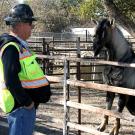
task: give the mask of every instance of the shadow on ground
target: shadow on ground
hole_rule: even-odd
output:
[[[49,126],[43,125],[38,125],[38,123],[36,123],[35,128],[35,132],[37,132],[33,135],[38,135],[38,133],[45,135],[54,135],[52,134],[57,135],[62,135],[63,133],[62,129],[53,128]],[[3,117],[0,116],[0,135],[8,135],[8,126],[7,119]]]

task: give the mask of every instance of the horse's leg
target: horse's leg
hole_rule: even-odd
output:
[[[106,107],[107,110],[111,110],[114,98],[115,97],[115,93],[109,92],[107,92],[106,99],[106,104],[107,102]],[[108,120],[109,116],[107,115],[102,116],[104,117],[99,127],[98,128],[99,132],[100,130],[101,132],[105,130],[107,123],[108,125]]]
[[[122,113],[123,110],[128,100],[128,96],[127,95],[119,94],[119,97],[117,109],[118,112]],[[116,118],[116,120],[114,124],[114,126],[111,131],[109,135],[118,135],[119,134],[120,124],[120,118]]]

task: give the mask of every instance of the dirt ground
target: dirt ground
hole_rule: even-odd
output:
[[[63,125],[61,121],[63,121],[64,116],[63,111],[63,106],[59,104],[63,99],[63,90],[59,88],[55,89],[53,89],[53,94],[51,98],[50,102],[44,105],[42,104],[40,105],[38,110],[37,111],[37,117],[36,122],[34,135],[62,135],[63,133]],[[105,108],[105,92],[98,91],[94,90],[90,90],[82,89],[82,103],[89,104],[87,105],[92,105],[98,107]],[[97,114],[87,111],[82,110],[82,125],[88,126],[89,127],[95,129],[97,128],[101,120],[102,116],[102,114]],[[133,132],[135,128],[135,122],[129,122],[125,120],[121,120],[121,124],[120,133],[119,135],[133,135]],[[7,135],[8,130],[8,126],[6,122],[6,116],[2,113],[0,113],[0,135]],[[70,108],[70,121],[73,122],[77,123],[78,119],[77,117],[78,113],[77,109]],[[77,89],[72,87],[71,89],[70,87],[70,100],[73,101],[77,102]],[[109,124],[105,132],[108,133],[112,126],[113,126],[114,118],[110,118]],[[76,130],[72,129],[70,129],[70,135],[77,135],[78,133]],[[130,115],[126,108],[125,108],[123,113],[126,114],[127,117],[134,117]],[[115,110],[117,105],[117,96],[114,102],[113,110]],[[80,134],[85,135],[90,135],[92,134],[83,132]]]

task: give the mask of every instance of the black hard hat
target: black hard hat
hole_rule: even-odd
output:
[[[35,21],[37,20],[34,16],[33,12],[29,5],[25,4],[19,4],[17,5],[13,8],[11,10],[9,14],[4,20],[5,20],[7,25],[11,25],[17,22],[27,22],[25,23]]]

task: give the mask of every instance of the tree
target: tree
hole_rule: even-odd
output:
[[[32,8],[34,12],[35,16],[37,16],[39,19],[34,30],[36,32],[52,31],[53,32],[60,32],[66,28],[71,26],[78,25],[78,26],[82,25],[87,24],[92,20],[90,19],[95,19],[97,20],[101,18],[109,16],[109,17],[114,18],[115,18],[116,22],[118,23],[128,31],[131,35],[135,37],[135,4],[134,0],[33,0],[23,0],[28,2],[28,3]],[[1,25],[2,29],[5,28],[4,22],[3,19],[9,11],[10,8],[11,10],[11,6],[13,7],[19,0],[1,0],[0,3],[1,10],[0,8]]]
[[[78,14],[80,17],[80,19],[84,20],[83,19],[87,21],[88,20],[92,18],[95,19],[99,18],[99,17],[104,15],[104,13],[102,9],[103,9],[103,5],[102,7],[101,2],[100,0],[87,0],[85,1],[84,1],[81,3],[78,11],[79,11]]]
[[[38,24],[37,31],[42,31],[56,32],[60,32],[67,27],[67,26],[69,22],[67,15],[66,17],[66,13],[65,9],[63,9],[62,5],[61,0],[36,0],[33,2],[29,3],[32,7],[34,10],[35,15],[38,16],[39,20],[37,26]],[[40,30],[39,29],[40,27]]]
[[[124,28],[134,37],[135,37],[135,4],[134,0],[127,0],[129,1],[125,0],[104,0],[103,3],[104,7],[105,5],[106,10],[108,13],[109,17],[114,18],[115,18],[116,22],[117,22]]]
[[[72,13],[78,20],[78,21],[81,25],[85,25],[89,23],[91,24],[91,20],[93,19],[97,19],[96,20],[102,16],[102,17],[107,15],[106,14],[104,11],[104,8],[101,2],[101,0],[81,0],[83,1],[79,1],[79,2],[76,6],[72,6],[72,9],[71,7],[70,13]]]

